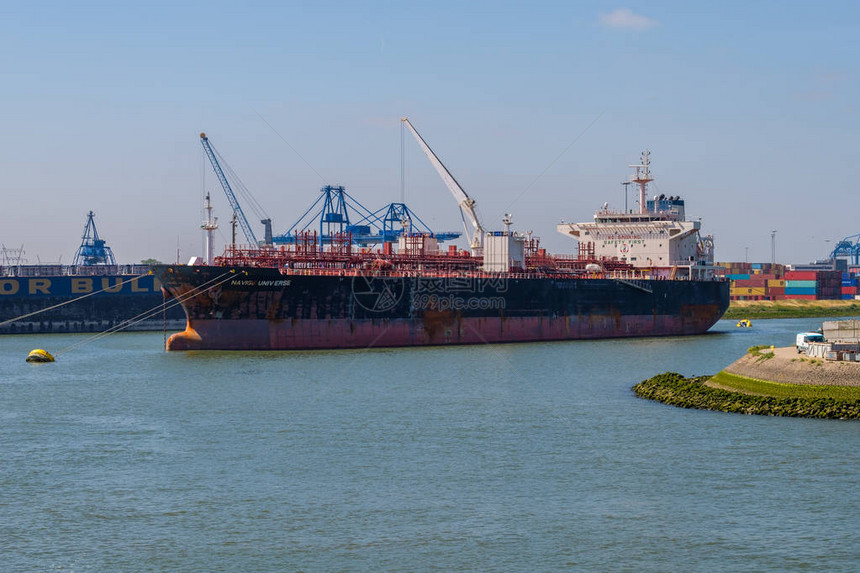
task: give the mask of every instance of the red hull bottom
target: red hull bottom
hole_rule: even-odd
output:
[[[704,334],[718,319],[721,314],[716,306],[705,308],[699,307],[681,316],[615,316],[601,315],[550,319],[537,317],[513,318],[470,318],[442,316],[417,320],[407,319],[352,320],[346,319],[318,320],[306,319],[276,320],[194,320],[189,322],[185,331],[171,336],[167,342],[167,350],[292,350],[474,344],[678,335]]]

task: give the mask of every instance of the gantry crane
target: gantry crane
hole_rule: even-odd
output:
[[[116,265],[115,259],[111,249],[106,243],[106,241],[100,238],[94,222],[94,215],[93,211],[89,211],[87,218],[87,222],[82,237],[82,242],[77,251],[73,261],[73,265],[78,266],[107,265]]]
[[[830,255],[831,260],[841,257],[848,259],[848,263],[852,265],[856,265],[860,264],[860,234],[856,234],[844,238],[838,242]]]
[[[441,242],[458,238],[461,234],[457,232],[434,232],[413,212],[403,203],[391,203],[373,213],[347,192],[343,186],[326,185],[321,190],[321,194],[317,199],[287,231],[280,235],[274,237],[274,244],[294,244],[297,239],[296,232],[309,230],[318,223],[320,246],[336,242],[339,235],[347,234],[354,244],[365,246],[396,242],[401,235],[417,233],[431,235]],[[350,217],[350,213],[355,217],[353,221]]]

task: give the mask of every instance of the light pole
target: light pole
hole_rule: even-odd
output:
[[[772,265],[775,264],[775,236],[777,232],[776,230],[772,230],[771,233],[771,261]]]

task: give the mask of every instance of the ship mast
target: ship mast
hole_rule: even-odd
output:
[[[639,213],[643,214],[647,213],[646,190],[647,184],[653,180],[650,171],[650,151],[646,150],[641,153],[641,160],[639,165],[628,165],[635,170],[635,175],[631,178],[631,182],[639,185]]]
[[[209,193],[207,192],[205,199],[204,208],[206,212],[206,218],[201,225],[201,227],[206,233],[204,249],[204,256],[207,265],[212,265],[214,260],[214,231],[218,228],[217,217],[213,219],[211,202]]]

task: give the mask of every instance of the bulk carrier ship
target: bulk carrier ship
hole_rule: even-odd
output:
[[[22,249],[3,249],[3,264],[0,268],[0,334],[98,332],[121,325],[130,330],[157,330],[181,328],[185,314],[178,308],[159,308],[164,302],[160,281],[149,272],[149,265],[118,265],[110,248],[99,236],[94,221],[94,214],[90,210],[81,243],[77,251],[72,265],[50,264],[27,265],[21,262]]]
[[[280,350],[419,346],[703,334],[719,320],[729,305],[729,284],[714,275],[713,238],[700,236],[700,221],[686,221],[682,198],[661,196],[646,201],[647,184],[652,180],[646,151],[631,181],[639,186],[639,208],[635,211],[611,211],[606,204],[589,223],[561,223],[556,230],[579,241],[577,255],[549,255],[531,235],[511,231],[511,217],[504,216],[505,231],[486,231],[477,216],[474,200],[466,193],[407,119],[404,123],[454,195],[464,216],[470,249],[441,251],[433,233],[405,233],[376,251],[356,247],[349,232],[323,239],[314,231],[296,232],[288,245],[241,248],[233,244],[208,264],[158,265],[153,268],[168,295],[180,302],[188,318],[185,330],[168,338],[167,350]]]

